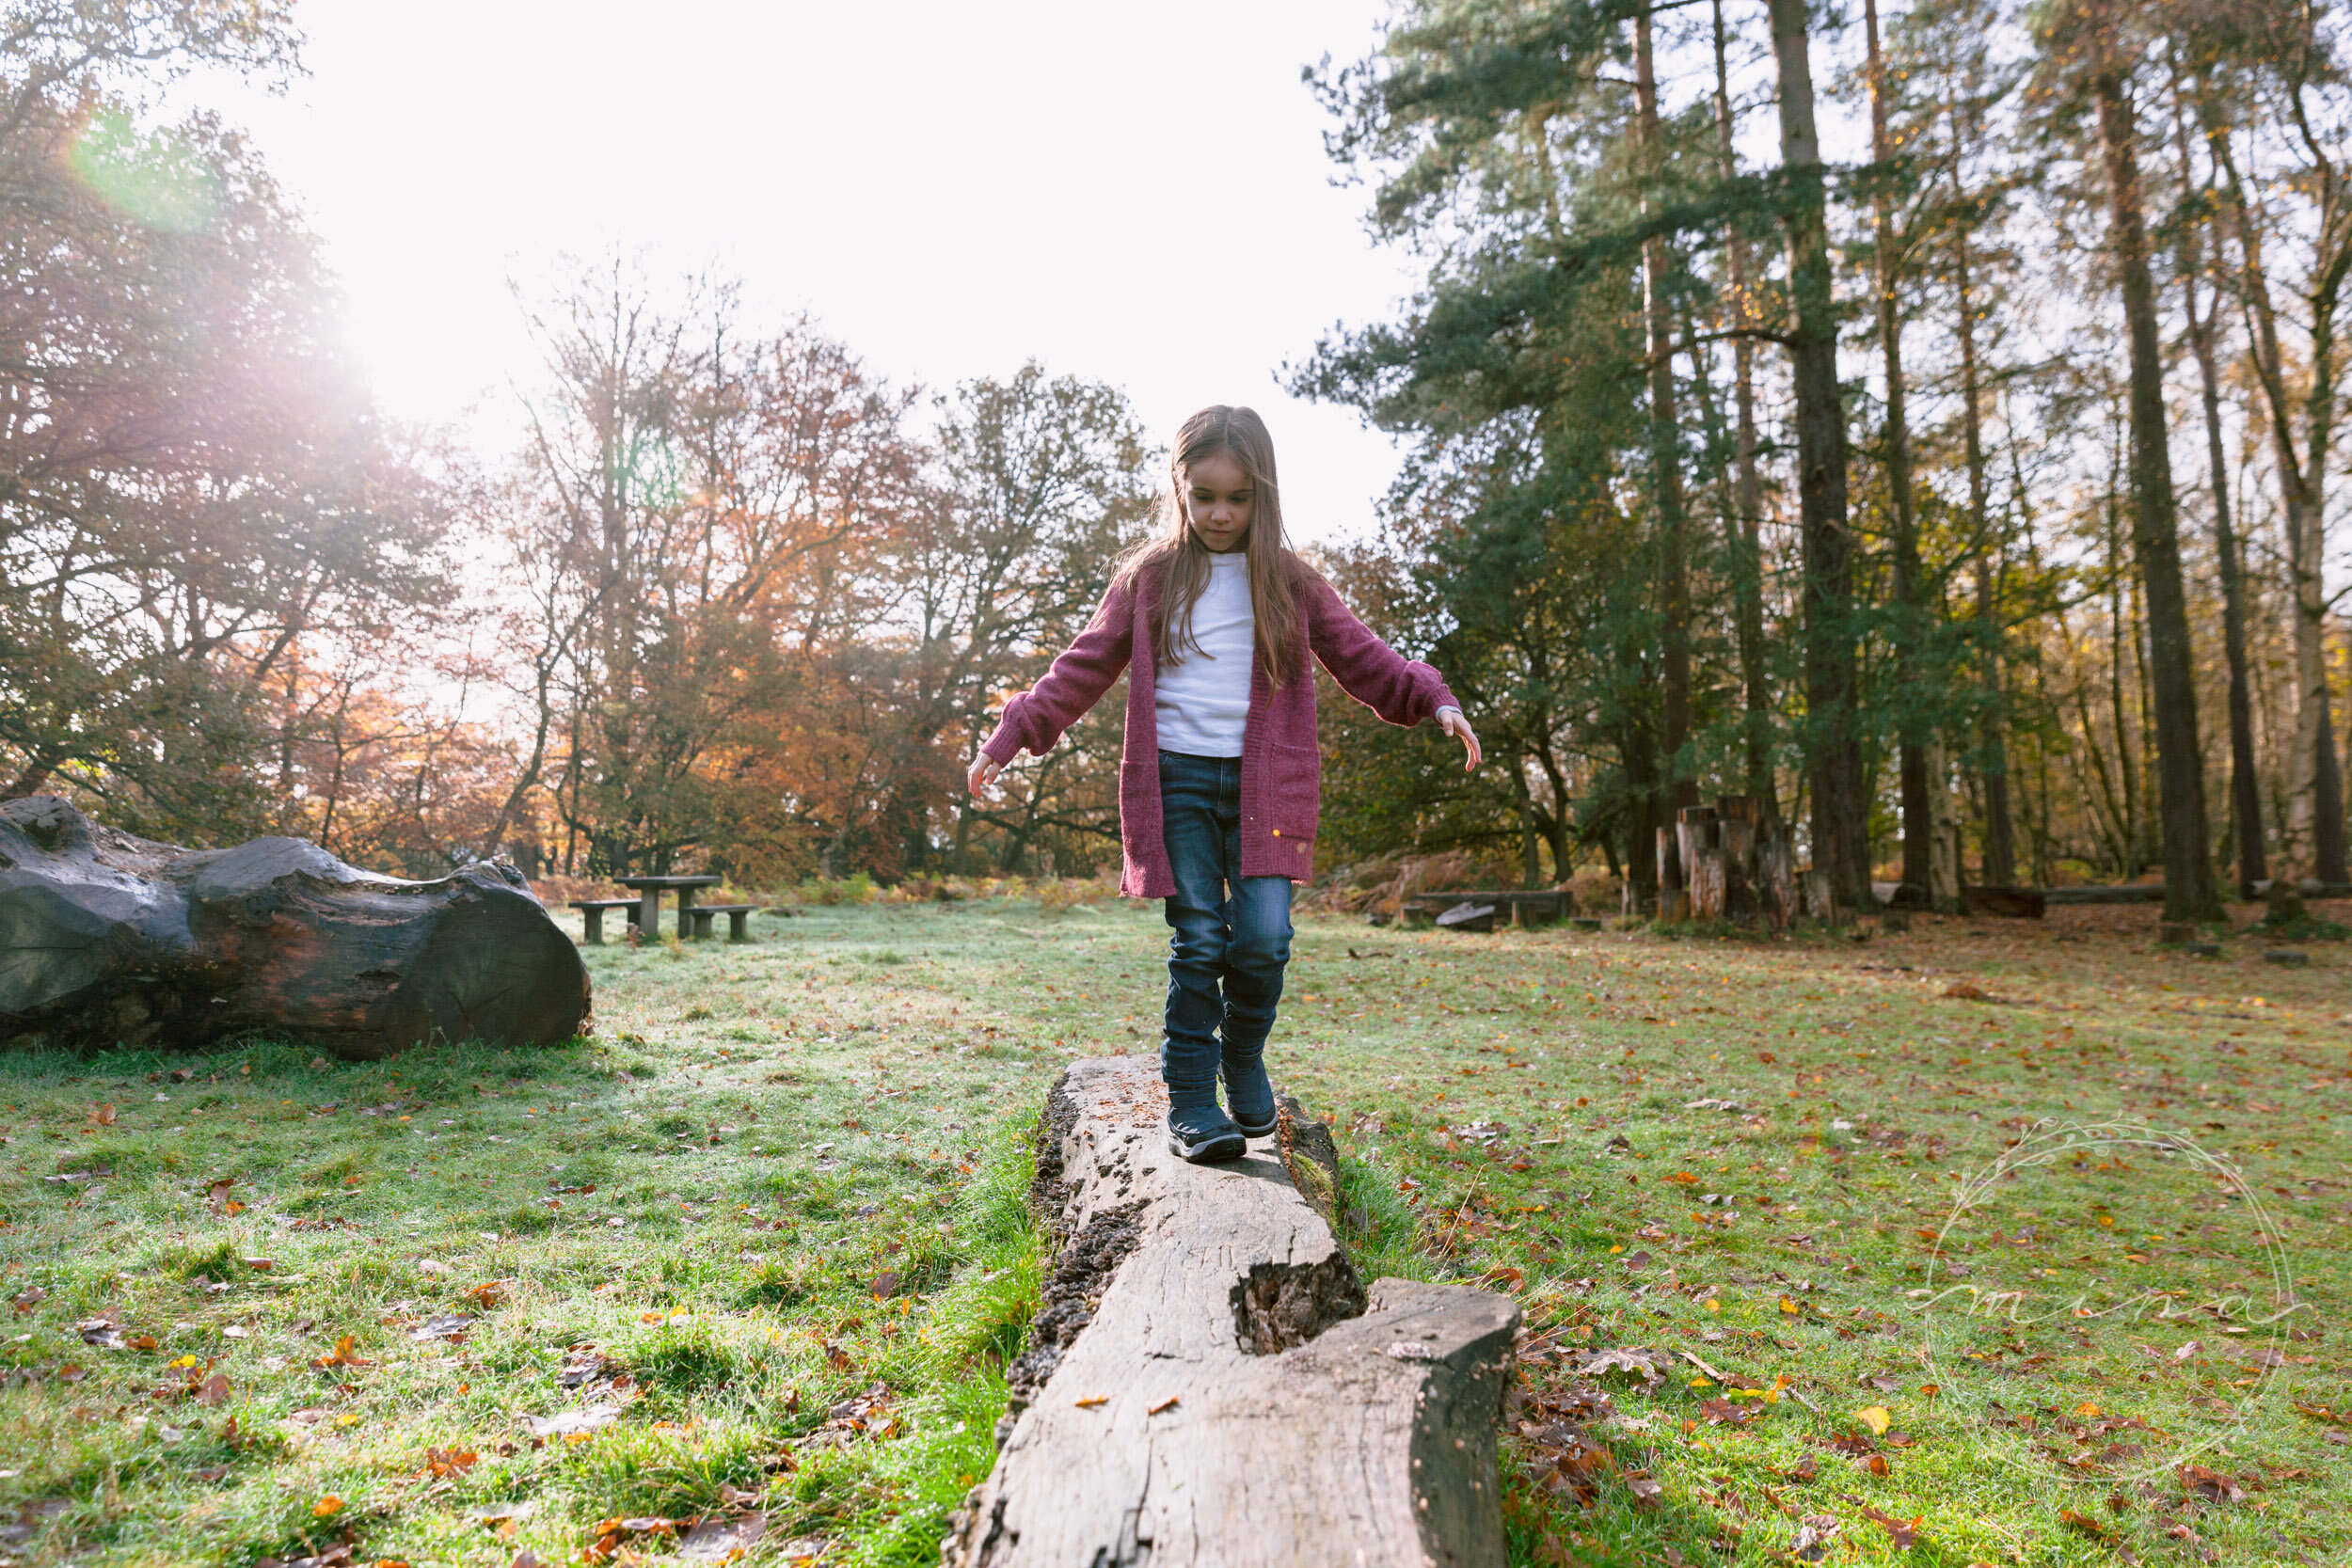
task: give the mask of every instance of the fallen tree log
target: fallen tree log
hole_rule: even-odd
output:
[[[353,1059],[375,1059],[423,1042],[477,1038],[527,1046],[572,1038],[589,1015],[589,980],[577,950],[512,867],[477,864],[438,879],[409,882],[355,869],[304,840],[269,836],[224,850],[191,851],[104,828],[58,797],[34,796],[0,803],[0,1039],[38,1036],[64,1046],[199,1046],[229,1037],[265,1032]]]
[[[1996,885],[1963,885],[1962,896],[1964,911],[1972,915],[2040,920],[2045,916],[2048,900],[2042,889]]]
[[[1225,1166],[1191,1166],[1167,1151],[1157,1059],[1132,1055],[1074,1062],[1048,1094],[1035,1195],[1061,1244],[1026,1351],[1008,1372],[1013,1394],[994,1467],[955,1517],[941,1551],[951,1568],[1204,1564],[1274,1568],[1501,1565],[1504,1560],[1494,1439],[1519,1311],[1505,1296],[1462,1287],[1357,1278],[1327,1219],[1337,1183],[1330,1134],[1285,1098],[1278,1134]]]

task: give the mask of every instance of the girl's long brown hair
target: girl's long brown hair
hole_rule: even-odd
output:
[[[1253,494],[1251,522],[1244,546],[1253,612],[1256,656],[1273,686],[1282,686],[1298,673],[1301,624],[1297,591],[1312,570],[1285,546],[1271,436],[1257,412],[1246,406],[1213,405],[1191,416],[1181,426],[1171,452],[1168,487],[1160,499],[1164,531],[1131,550],[1118,568],[1117,580],[1154,579],[1159,593],[1149,621],[1155,662],[1165,664],[1172,655],[1202,652],[1192,631],[1192,612],[1208,578],[1212,553],[1190,528],[1186,504],[1187,468],[1219,452],[1230,453],[1250,477]]]

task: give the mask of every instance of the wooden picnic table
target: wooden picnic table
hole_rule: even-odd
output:
[[[692,939],[691,911],[694,889],[717,885],[723,879],[715,874],[691,876],[649,876],[614,879],[622,885],[639,892],[641,900],[638,923],[643,940],[651,941],[659,938],[659,911],[661,894],[668,890],[675,890],[678,901],[677,933],[681,941]]]

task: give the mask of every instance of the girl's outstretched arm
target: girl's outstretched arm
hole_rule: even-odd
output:
[[[1113,584],[1084,631],[1055,660],[1034,688],[1009,700],[997,726],[971,766],[967,782],[977,795],[1022,751],[1042,756],[1071,724],[1089,711],[1126,668],[1132,653],[1135,587],[1131,579]]]

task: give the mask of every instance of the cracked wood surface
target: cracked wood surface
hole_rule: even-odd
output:
[[[954,1568],[1109,1568],[1124,1564],[1311,1568],[1315,1565],[1500,1565],[1504,1561],[1494,1442],[1518,1308],[1506,1298],[1478,1290],[1381,1278],[1362,1287],[1309,1191],[1328,1207],[1336,1163],[1327,1132],[1286,1101],[1282,1128],[1230,1165],[1193,1167],[1168,1151],[1156,1058],[1130,1055],[1076,1061],[1049,1092],[1036,1195],[1061,1245],[1026,1352],[1008,1374],[1014,1394],[994,1467],[956,1517],[942,1558]]]

